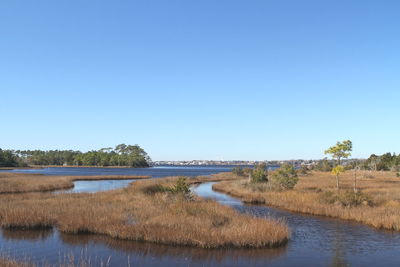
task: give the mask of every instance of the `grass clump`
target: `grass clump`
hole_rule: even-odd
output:
[[[371,206],[373,205],[372,197],[369,195],[365,193],[358,191],[360,192],[355,192],[348,190],[343,192],[337,193],[330,191],[323,192],[320,196],[320,198],[323,203],[340,205],[346,207],[355,207],[360,205],[364,205]]]
[[[270,185],[267,183],[251,183],[245,182],[244,181],[243,186],[247,187],[250,191],[255,192],[265,192],[270,189]]]
[[[187,181],[187,177],[182,176],[177,178],[176,182],[172,185],[164,185],[160,183],[152,184],[149,185],[142,188],[142,192],[149,195],[153,195],[159,193],[168,193],[183,196],[187,198],[191,198],[191,193],[189,185]]]
[[[168,192],[169,190],[169,188],[167,188],[164,186],[160,184],[151,184],[142,188],[142,192],[147,195],[153,195],[157,193],[161,193]]]

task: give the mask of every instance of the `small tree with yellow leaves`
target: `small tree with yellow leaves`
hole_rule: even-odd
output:
[[[340,175],[344,172],[344,167],[340,165],[338,165],[334,168],[333,168],[331,173],[336,177],[336,183],[337,189],[338,191],[340,187],[339,183],[339,179]]]
[[[337,142],[336,145],[329,148],[325,151],[325,154],[327,154],[331,155],[333,159],[337,160],[336,167],[332,169],[332,173],[336,178],[337,190],[339,190],[339,179],[340,175],[344,172],[344,168],[341,164],[341,160],[350,156],[351,156],[352,147],[352,143],[350,140],[346,140],[341,142]]]

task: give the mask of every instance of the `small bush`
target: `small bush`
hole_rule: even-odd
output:
[[[181,194],[188,194],[190,193],[190,189],[188,184],[187,181],[187,177],[186,177],[180,176],[176,182],[176,183],[172,189],[173,194],[174,193]]]
[[[245,174],[244,170],[240,167],[235,167],[232,169],[232,173],[233,173],[238,176],[244,176]]]
[[[285,190],[289,189],[293,189],[296,184],[297,184],[298,180],[297,172],[293,166],[288,164],[284,164],[272,174],[272,179],[273,183]]]
[[[396,177],[400,177],[400,172],[397,172],[396,175]]]
[[[329,204],[338,204],[345,207],[353,207],[361,205],[365,205],[372,206],[373,202],[371,196],[365,193],[349,191],[341,192],[339,194],[331,192],[332,191],[328,191],[321,194],[320,197],[321,202]]]
[[[148,186],[146,186],[142,188],[142,192],[146,194],[152,195],[158,193],[170,193],[175,194],[190,195],[190,188],[187,182],[187,178],[185,177],[179,177],[176,182],[172,187],[159,184],[152,184]]]
[[[256,169],[252,171],[251,176],[251,181],[254,183],[266,182],[268,181],[268,177],[265,170],[260,169]]]
[[[355,193],[351,191],[346,191],[343,193],[339,194],[339,200],[343,206],[357,206],[362,204],[371,206],[372,204],[372,198],[367,194],[361,192],[357,192]]]

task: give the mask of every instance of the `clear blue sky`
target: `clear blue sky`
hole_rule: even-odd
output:
[[[265,160],[303,158],[322,158],[324,149],[339,140],[352,139],[354,146],[354,156],[365,157],[372,153],[400,152],[400,1],[319,1],[282,0],[270,1],[204,1],[115,1],[85,0],[31,1],[5,0],[0,2],[0,148],[20,149],[78,149],[84,151],[124,143],[141,145],[154,160],[227,159]]]

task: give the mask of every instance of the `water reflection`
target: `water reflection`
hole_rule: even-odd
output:
[[[0,242],[4,244],[5,239],[10,248],[16,245],[16,250],[10,249],[13,251],[12,256],[18,259],[20,254],[25,256],[21,259],[27,258],[36,263],[42,264],[45,260],[46,264],[56,265],[60,263],[65,262],[64,258],[74,258],[76,262],[81,259],[87,260],[93,263],[103,263],[109,261],[111,266],[125,266],[129,264],[141,266],[145,265],[168,266],[234,266],[241,265],[245,262],[250,265],[258,265],[267,263],[280,257],[286,253],[286,247],[275,249],[205,249],[190,247],[161,245],[145,242],[139,242],[115,239],[102,235],[83,234],[75,235],[61,233],[55,230],[2,230],[3,238]],[[26,241],[23,246],[21,248],[21,241]]]
[[[92,193],[105,191],[117,189],[121,188],[126,187],[132,182],[137,181],[134,179],[126,179],[124,180],[92,180],[94,181],[86,180],[74,181],[74,187],[68,190],[64,190],[60,192],[69,193]]]
[[[63,242],[67,244],[74,245],[102,244],[113,250],[123,251],[129,253],[134,251],[136,256],[144,257],[148,257],[150,256],[159,258],[168,257],[184,257],[189,259],[192,261],[213,261],[220,262],[228,260],[234,260],[240,258],[244,258],[248,260],[253,259],[261,259],[266,260],[276,258],[284,254],[286,250],[285,247],[277,249],[204,249],[192,247],[159,245],[147,242],[134,242],[127,240],[121,240],[110,238],[106,236],[96,235],[77,235],[61,234],[60,237]]]
[[[14,240],[14,241],[18,240],[22,240],[35,241],[44,240],[51,236],[53,233],[53,229],[51,228],[47,228],[49,229],[35,230],[17,230],[3,229],[1,230],[2,234],[2,237],[6,240]]]

